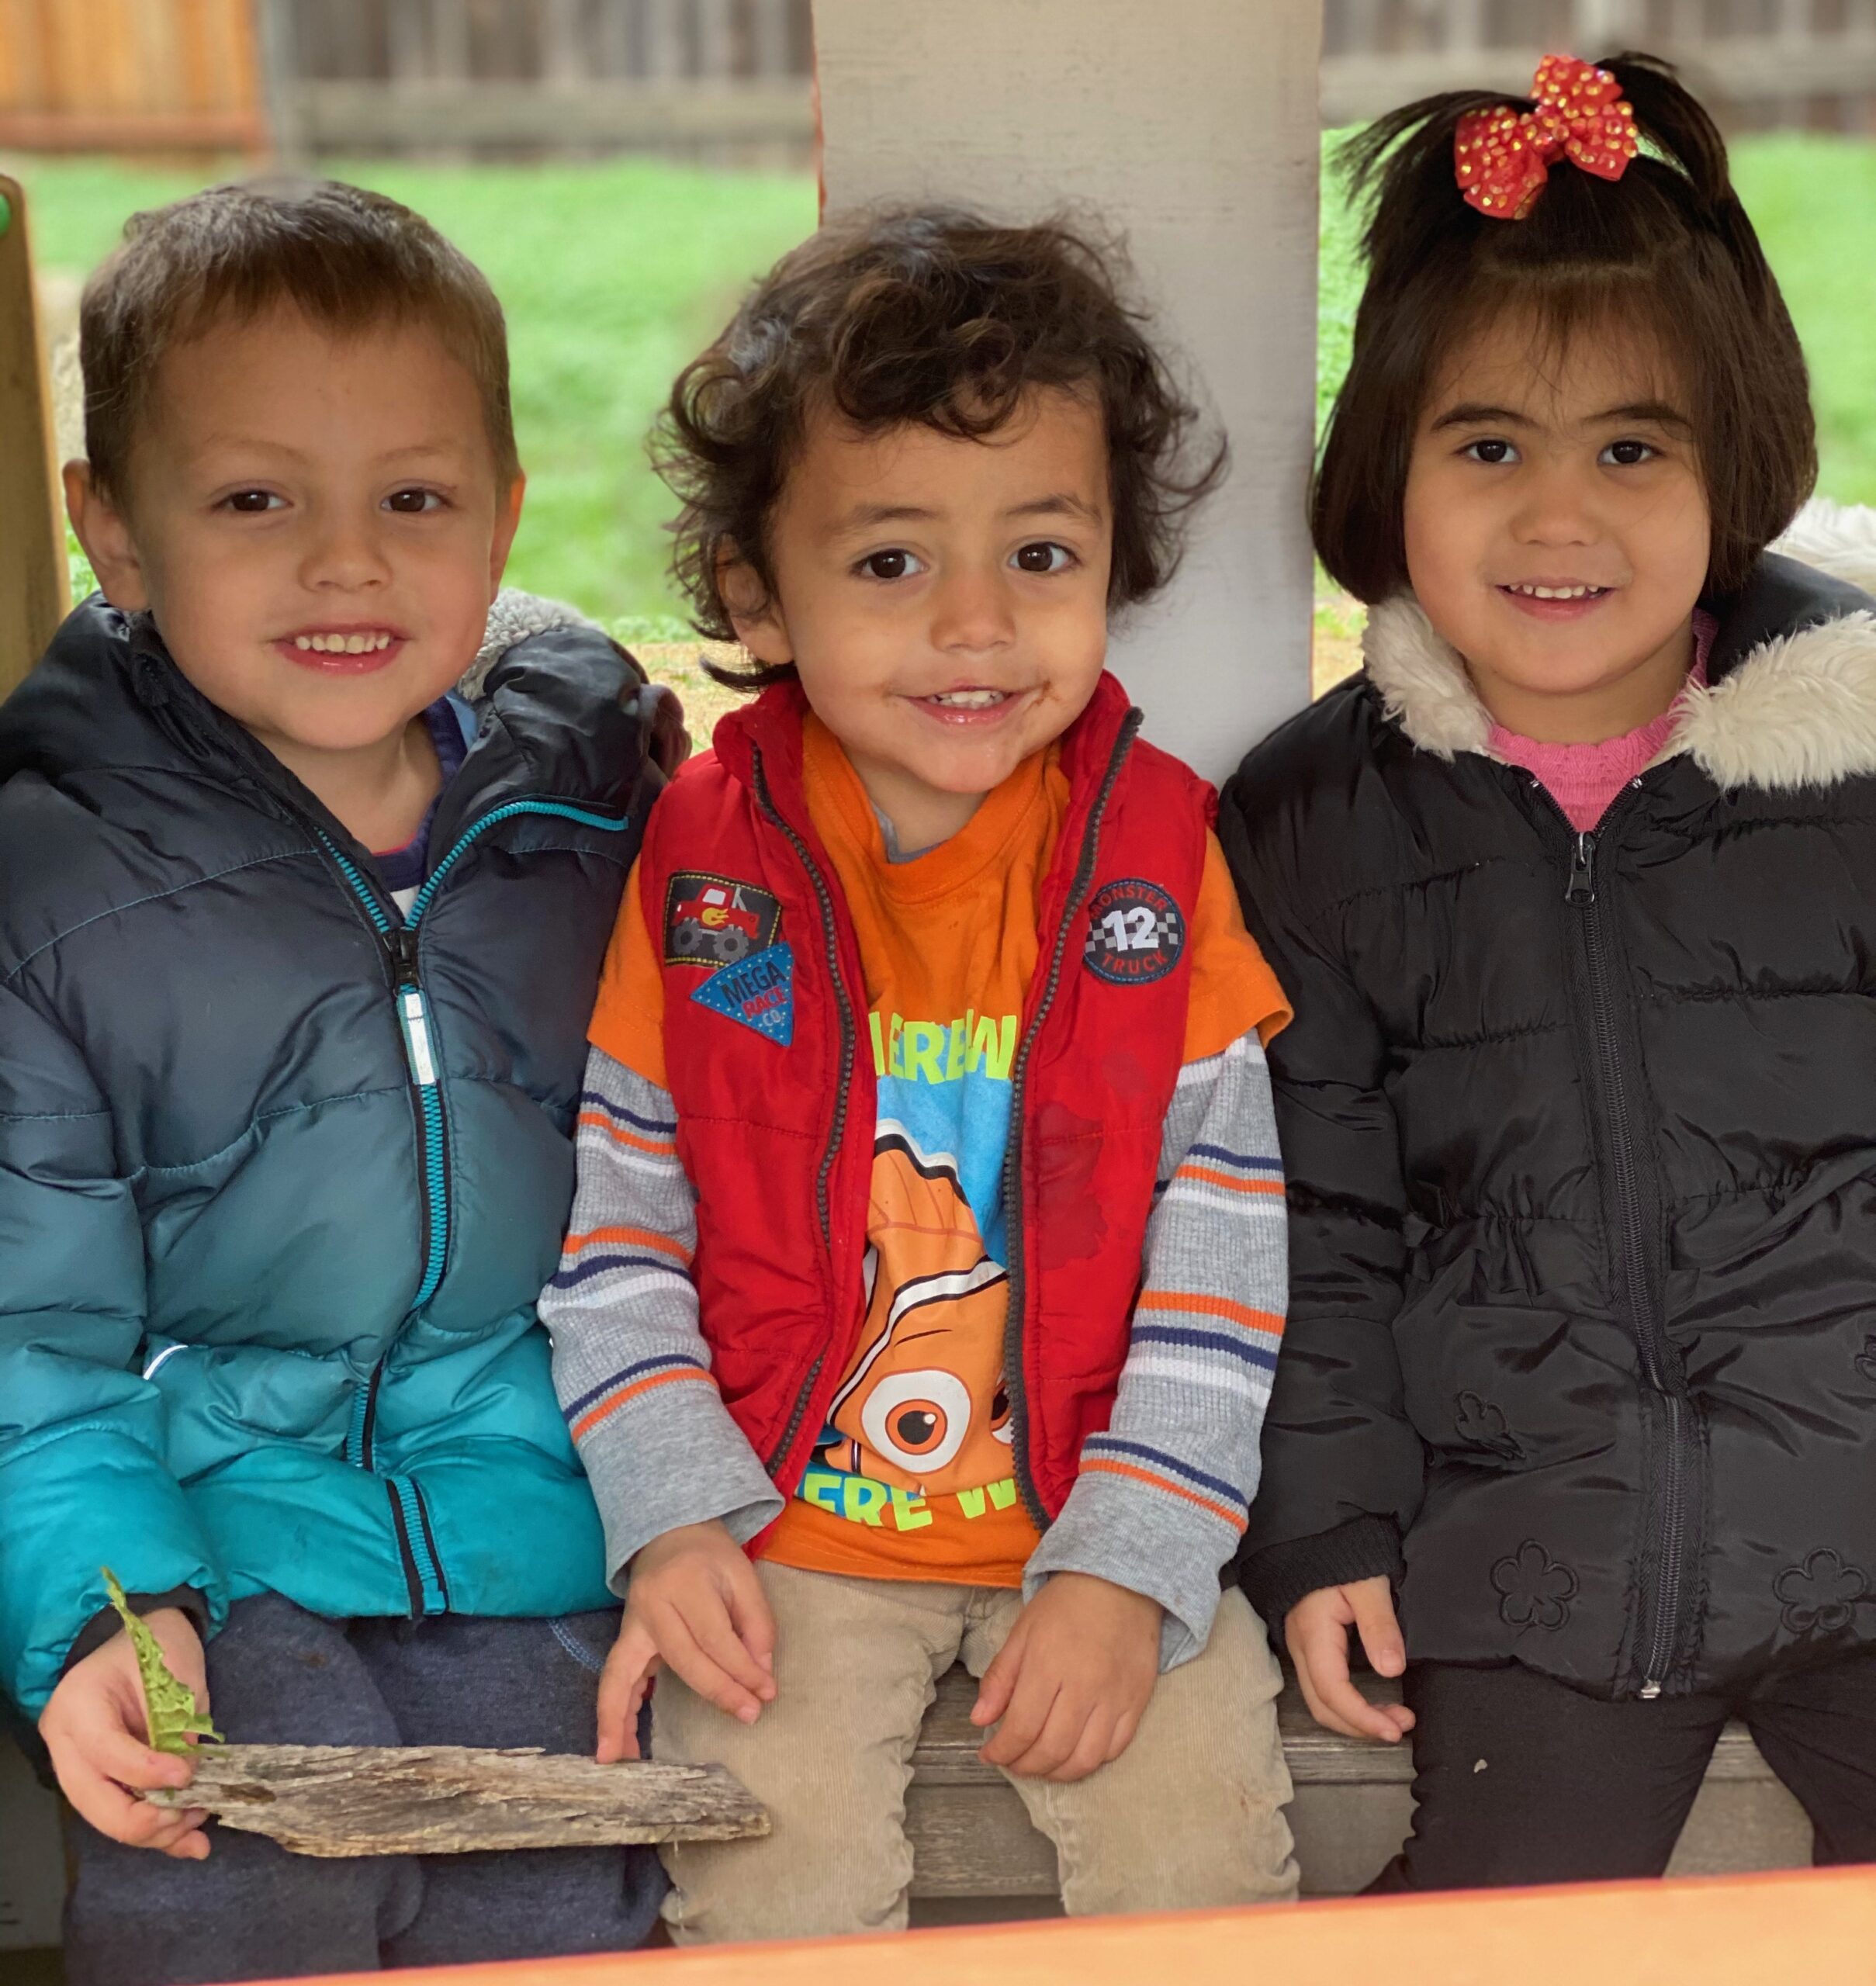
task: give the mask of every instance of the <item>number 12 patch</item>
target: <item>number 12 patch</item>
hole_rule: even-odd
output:
[[[1084,947],[1084,963],[1097,977],[1116,984],[1146,984],[1172,973],[1183,951],[1185,932],[1184,919],[1174,898],[1160,886],[1138,878],[1123,878],[1107,884],[1095,894],[1089,908],[1089,924]]]

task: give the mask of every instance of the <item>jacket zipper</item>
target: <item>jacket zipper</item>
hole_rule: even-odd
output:
[[[760,748],[752,748],[752,773],[758,801],[767,817],[787,837],[815,889],[820,908],[827,964],[835,991],[840,1036],[840,1060],[834,1112],[816,1178],[816,1212],[832,1276],[832,1264],[829,1182],[845,1131],[857,1032],[857,1023],[840,964],[834,901],[831,888],[802,837],[783,817],[772,800]],[[798,1391],[782,1437],[766,1459],[765,1468],[774,1479],[786,1463],[826,1361],[826,1347],[815,1357]]]
[[[1597,884],[1595,861],[1600,837],[1606,837],[1623,807],[1620,801],[1598,831],[1577,831],[1572,845],[1566,901],[1577,911],[1587,967],[1597,1065],[1611,1144],[1621,1215],[1618,1245],[1623,1290],[1646,1379],[1661,1406],[1667,1427],[1666,1443],[1658,1446],[1654,1461],[1656,1575],[1644,1626],[1642,1698],[1656,1699],[1674,1664],[1684,1594],[1688,1479],[1695,1462],[1689,1439],[1692,1418],[1684,1376],[1667,1335],[1664,1319],[1649,1293],[1649,1241],[1642,1224],[1642,1188],[1634,1154],[1636,1132],[1615,1019],[1617,995],[1611,984],[1607,912]]]
[[[432,1016],[420,972],[419,926],[441,884],[469,848],[489,829],[520,815],[559,817],[609,832],[624,832],[630,823],[560,802],[517,801],[494,808],[465,829],[414,898],[409,913],[395,925],[365,876],[321,828],[318,838],[374,929],[386,959],[417,1119],[420,1176],[422,1184],[420,1254],[422,1275],[404,1321],[407,1323],[433,1296],[442,1278],[450,1235],[451,1208],[445,1117]],[[448,1592],[419,1486],[405,1477],[386,1476],[385,1479],[414,1617],[448,1608]],[[386,1345],[355,1395],[344,1452],[352,1465],[375,1472],[374,1438],[378,1397],[391,1346]]]
[[[1071,924],[1092,882],[1105,809],[1143,718],[1134,709],[1123,718],[1105,774],[1092,803],[1071,885],[1057,925],[1043,991],[1019,1045],[1012,1067],[1009,1128],[1003,1168],[1002,1188],[1008,1256],[1008,1299],[1005,1337],[1004,1379],[1009,1396],[1013,1473],[1026,1510],[1039,1531],[1046,1531],[1051,1521],[1035,1487],[1028,1451],[1028,1415],[1023,1353],[1026,1293],[1023,1191],[1023,1102],[1028,1068],[1036,1042],[1057,995]]]

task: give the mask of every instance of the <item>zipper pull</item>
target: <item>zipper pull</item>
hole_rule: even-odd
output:
[[[1584,905],[1594,901],[1596,895],[1594,873],[1594,836],[1592,832],[1581,832],[1576,835],[1565,901],[1572,904]]]
[[[384,943],[396,983],[400,988],[415,988],[419,984],[417,968],[417,932],[410,925],[400,925],[386,934]]]

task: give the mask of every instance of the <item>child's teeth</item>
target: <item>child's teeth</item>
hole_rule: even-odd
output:
[[[1532,584],[1521,584],[1512,589],[1525,596],[1545,600],[1559,600],[1582,598],[1603,590],[1587,585],[1565,587],[1551,587]]]
[[[943,706],[971,708],[988,707],[1003,700],[1004,693],[989,689],[950,693],[935,693],[931,700]]]
[[[322,653],[357,654],[379,651],[387,647],[394,638],[386,631],[362,632],[303,635],[294,637],[294,645],[299,650]]]

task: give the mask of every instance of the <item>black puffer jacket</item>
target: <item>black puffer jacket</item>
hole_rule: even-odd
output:
[[[1245,1586],[1273,1626],[1309,1590],[1381,1572],[1397,1577],[1410,1658],[1465,1662],[1514,1659],[1606,1697],[1712,1690],[1876,1638],[1876,601],[1788,560],[1768,555],[1741,597],[1719,605],[1708,692],[1694,696],[1666,757],[1616,798],[1595,834],[1580,836],[1532,777],[1487,755],[1488,721],[1458,660],[1408,600],[1372,616],[1367,669],[1252,752],[1227,791],[1220,825],[1252,924],[1297,1009],[1272,1054],[1292,1209],[1293,1294],[1245,1560]]]

